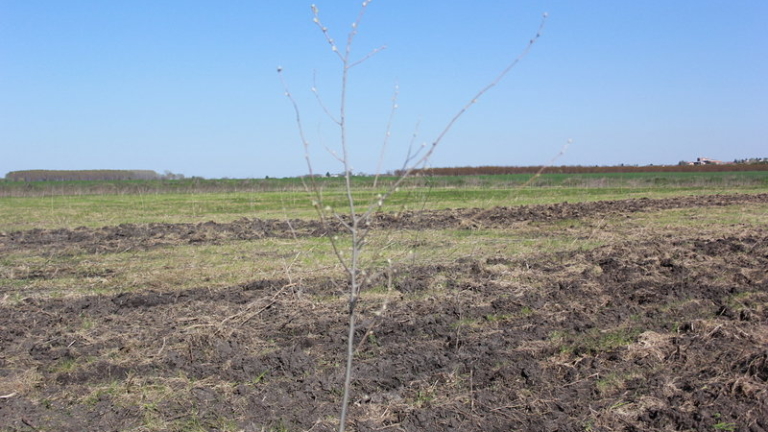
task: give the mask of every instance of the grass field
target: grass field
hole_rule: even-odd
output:
[[[227,222],[243,217],[278,219],[315,217],[315,213],[300,178],[261,180],[216,180],[89,182],[52,182],[30,183],[0,182],[0,232],[41,227],[94,227],[127,223],[164,222],[168,223],[208,221]],[[583,202],[646,197],[651,198],[704,194],[755,193],[768,189],[768,171],[753,172],[592,174],[569,175],[561,174],[545,174],[531,182],[532,175],[521,175],[416,178],[389,202],[390,211],[425,209],[507,206],[564,202]],[[343,178],[319,178],[325,201],[340,208],[344,206]],[[358,198],[373,200],[393,178],[381,178],[380,188],[374,188],[370,177],[355,178]]]
[[[352,416],[354,430],[620,430],[768,430],[768,356],[768,187],[764,173],[712,173],[697,177],[655,173],[651,176],[545,177],[521,188],[522,178],[422,179],[401,191],[378,221],[364,260],[375,268],[396,263],[391,288],[382,280],[364,294]],[[309,199],[295,179],[258,190],[247,180],[227,191],[221,184],[182,190],[129,183],[98,193],[105,185],[75,184],[22,195],[18,185],[0,184],[0,350],[0,431],[308,431],[332,430],[338,407],[345,330],[342,274],[326,240],[317,232]],[[324,179],[327,202],[341,201],[338,179]],[[377,195],[370,184],[360,184],[360,197]],[[388,305],[383,321],[376,316],[384,301]]]
[[[768,171],[735,171],[731,172],[651,172],[562,174],[545,172],[538,176],[525,174],[446,176],[412,177],[406,182],[410,187],[437,188],[455,188],[508,189],[519,188],[525,185],[555,187],[600,188],[691,187],[701,188],[710,187],[768,187]],[[288,178],[252,179],[208,179],[194,178],[179,180],[92,181],[18,182],[0,180],[0,196],[38,196],[100,194],[202,193],[207,192],[275,192],[304,191],[307,178]],[[364,176],[353,176],[352,182],[355,189],[360,190],[370,189],[375,181],[384,187],[395,181],[395,177],[385,175],[380,177]],[[338,191],[344,188],[344,179],[340,177],[318,177],[314,180],[325,190]]]

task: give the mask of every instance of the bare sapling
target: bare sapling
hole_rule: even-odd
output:
[[[388,291],[392,286],[392,260],[385,260],[386,265],[376,265],[373,259],[366,260],[363,255],[373,227],[372,217],[383,208],[389,198],[400,189],[406,179],[417,169],[425,166],[437,147],[458,120],[487,92],[498,84],[529,52],[540,36],[547,18],[545,12],[534,36],[528,42],[524,49],[489,83],[483,87],[468,100],[445,125],[433,140],[415,148],[411,141],[397,177],[378,193],[366,199],[356,198],[351,161],[351,149],[349,145],[347,116],[348,80],[350,72],[357,66],[367,61],[386,47],[379,47],[358,58],[352,58],[352,48],[362,20],[372,0],[366,0],[362,4],[356,19],[351,26],[344,45],[340,47],[320,19],[319,10],[316,5],[312,5],[313,20],[341,64],[340,83],[340,101],[337,110],[333,111],[327,107],[314,84],[312,91],[325,114],[337,127],[337,151],[327,148],[342,167],[344,180],[345,210],[339,211],[324,202],[321,186],[317,180],[310,155],[310,143],[307,138],[298,105],[283,77],[281,66],[277,68],[285,93],[294,110],[299,136],[303,145],[308,172],[306,187],[312,198],[312,204],[330,242],[331,248],[344,272],[347,286],[347,313],[348,317],[346,361],[338,431],[344,432],[347,422],[355,352],[362,344],[367,334],[355,344],[355,334],[358,318],[358,304],[361,292],[383,276],[386,280]],[[395,87],[391,110],[381,146],[381,154],[373,184],[378,186],[382,162],[391,134],[391,127],[397,107],[398,87]],[[386,299],[376,314],[380,318],[386,310]],[[340,227],[344,235],[337,235],[335,227]]]

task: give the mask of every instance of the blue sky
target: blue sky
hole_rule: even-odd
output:
[[[570,138],[573,143],[555,165],[670,164],[703,156],[726,160],[768,156],[768,4],[765,0],[739,1],[508,0],[436,1],[374,0],[369,6],[352,50],[359,57],[384,44],[386,49],[352,70],[348,90],[350,153],[356,171],[375,172],[396,84],[399,88],[398,105],[383,170],[398,169],[415,132],[416,144],[431,142],[460,107],[522,51],[538,27],[543,12],[550,14],[541,38],[527,57],[495,88],[470,109],[437,148],[431,166],[530,165],[547,164]],[[341,166],[325,150],[338,148],[337,127],[324,115],[310,90],[314,82],[329,109],[338,108],[340,63],[313,22],[309,2],[292,0],[276,1],[116,1],[0,0],[0,174],[21,169],[151,169],[212,178],[234,178],[302,175],[306,170],[294,116],[275,69],[279,66],[300,107],[316,171],[340,172]],[[316,1],[323,24],[342,43],[359,10],[360,1]]]

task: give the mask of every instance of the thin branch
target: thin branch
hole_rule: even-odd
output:
[[[469,108],[473,105],[486,93],[492,88],[496,86],[530,51],[541,35],[549,14],[543,13],[540,24],[535,35],[528,43],[521,53],[500,72],[495,79],[476,93],[449,121],[443,129],[429,146],[425,153],[406,169],[391,186],[389,190],[385,193],[379,201],[384,203],[388,199],[413,172],[420,165],[425,164],[434,152],[437,146],[452,128],[455,123],[464,115]]]
[[[361,218],[368,220],[372,214],[382,208],[388,197],[393,193],[397,192],[398,188],[396,186],[389,189],[391,193],[383,195],[379,193],[376,197],[376,199],[371,201],[368,208]],[[405,171],[413,159],[417,158],[419,153],[424,149],[424,144],[413,154],[413,145],[418,135],[418,131],[420,124],[420,120],[414,128],[409,144],[407,153],[400,171]],[[361,234],[361,238],[365,239],[369,233],[372,227],[370,225],[366,226]],[[374,181],[374,188],[376,184]],[[383,153],[381,157],[383,158]],[[378,174],[376,178],[378,179]]]
[[[366,61],[380,52],[388,48],[384,45],[382,46],[374,49],[370,52],[364,57],[359,60],[356,61],[348,66],[348,70]]]
[[[343,58],[344,62],[344,68],[348,70],[356,64],[368,58],[380,50],[374,50],[374,52],[369,54],[362,60],[355,63],[350,63],[349,58],[354,39],[356,36],[358,31],[359,25],[366,11],[368,6],[372,0],[364,0],[362,4],[357,17],[355,21],[352,25],[351,30],[348,34],[347,42],[345,48],[345,54]]]
[[[425,146],[421,146],[417,149],[415,153],[413,153],[413,147],[415,142],[417,138],[420,125],[420,120],[415,126],[409,144],[407,153],[403,163],[402,169],[406,169],[409,165],[411,161],[417,157],[419,153],[423,150]]]
[[[381,169],[385,156],[386,151],[391,135],[391,131],[394,118],[396,111],[398,108],[399,85],[395,83],[392,99],[392,104],[390,114],[387,122],[384,140],[383,141],[376,170],[373,185],[374,190],[377,186],[378,181],[381,174]]]
[[[327,146],[324,146],[325,150],[329,153],[328,154],[339,162],[343,164],[344,161],[342,159],[336,152],[336,151]]]
[[[540,37],[546,22],[548,14],[544,12],[539,27],[535,35],[529,42],[523,51],[489,84],[480,90],[449,122],[433,143],[429,153],[431,154],[434,148],[450,130],[456,121],[489,90],[494,87],[529,53],[533,46]]]
[[[569,147],[572,142],[572,139],[568,139],[566,143],[561,148],[559,152],[546,164],[540,167],[540,168],[533,176],[520,186],[520,188],[526,187],[542,175],[545,170],[553,165],[556,160],[563,156]]]
[[[314,177],[314,172],[309,154],[309,142],[306,138],[298,105],[289,88],[282,74],[283,70],[282,67],[278,67],[277,70],[279,77],[284,89],[284,94],[290,101],[294,110],[296,119],[297,127],[303,147],[305,152],[304,155],[308,170],[311,187],[308,189],[312,191],[317,195],[317,203],[321,202],[319,190],[317,187]]]
[[[554,157],[550,159],[549,163],[540,167],[535,174],[524,183],[518,187],[520,188],[524,188],[530,185],[546,171],[546,169],[552,166],[556,160],[563,156],[572,142],[569,138],[566,143],[561,148],[559,152]],[[469,217],[469,222],[473,221],[477,221],[481,219],[492,211],[491,209],[488,209]]]
[[[282,67],[278,67],[277,72],[284,89],[284,95],[288,98],[291,103],[295,113],[296,121],[298,130],[303,147],[305,150],[305,158],[307,162],[310,176],[313,175],[312,167],[308,152],[309,142],[306,137],[301,119],[300,111],[297,103],[289,89],[289,88],[283,76],[283,71]]]
[[[318,92],[316,80],[316,70],[313,74],[313,85],[311,89],[312,92],[315,96],[317,101],[321,108],[325,113],[332,121],[338,125],[340,121],[336,119],[324,103]]]
[[[337,259],[344,270],[346,274],[351,274],[352,270],[348,265],[339,248],[337,243],[337,239],[333,236],[329,235],[328,237],[330,242],[332,246],[332,249]]]
[[[330,35],[327,28],[321,22],[319,18],[319,10],[315,4],[311,4],[311,8],[314,16],[313,21],[320,29],[325,37],[332,50],[342,62],[344,62],[344,58],[339,51],[336,45],[334,39]]]
[[[390,301],[393,288],[393,269],[391,260],[387,260],[388,266],[386,270],[387,282],[387,293],[383,302],[379,310],[374,313],[374,319],[370,327],[366,333],[361,339],[355,349],[355,352],[359,351],[367,339],[374,333],[374,329],[380,324],[383,316],[386,311]]]
[[[315,196],[312,204],[315,209],[322,226],[325,230],[332,246],[333,252],[344,269],[347,274],[354,274],[356,270],[347,265],[330,229],[330,225],[325,214],[321,192],[316,182],[314,172],[309,154],[309,141],[306,139],[298,105],[291,93],[282,75],[282,68],[278,67],[277,71],[284,88],[284,93],[293,106],[296,117],[297,128],[305,151],[305,158],[309,174],[309,186],[304,182],[304,186],[308,193]],[[351,230],[348,224],[343,224],[347,229]]]
[[[333,214],[336,220],[348,231],[352,229],[352,226],[347,222],[343,219],[341,215],[335,212]]]

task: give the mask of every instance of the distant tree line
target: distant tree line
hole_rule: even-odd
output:
[[[162,175],[152,170],[23,170],[21,171],[13,171],[6,174],[5,179],[9,181],[22,181],[26,182],[43,181],[104,181],[127,180],[159,180],[163,179],[174,180],[185,178],[183,174],[175,174],[167,171]]]
[[[629,165],[607,166],[552,166],[548,167],[536,166],[527,166],[523,167],[505,166],[460,167],[442,168],[427,168],[415,170],[411,175],[418,176],[455,176],[478,175],[527,174],[535,174],[539,172],[563,174],[638,173],[643,172],[722,172],[745,171],[768,171],[768,164],[761,163],[741,164],[707,165],[659,165],[637,166]],[[399,170],[392,173],[397,176],[403,173]]]
[[[752,158],[738,159],[734,160],[734,163],[739,164],[768,164],[768,157],[765,157],[761,158]]]

